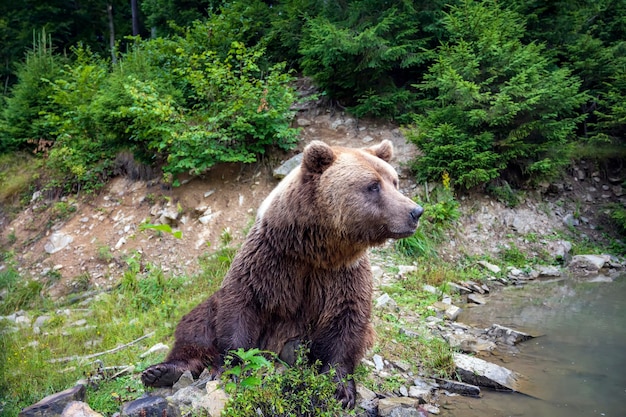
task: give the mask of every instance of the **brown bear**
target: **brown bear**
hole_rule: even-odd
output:
[[[338,381],[337,397],[348,407],[354,407],[356,392],[351,375],[373,341],[373,331],[370,321],[372,286],[372,276],[367,251],[369,247],[382,244],[389,238],[403,238],[413,234],[424,209],[398,191],[398,175],[389,163],[394,152],[390,140],[365,149],[332,147],[315,140],[305,148],[301,165],[281,181],[261,205],[255,222],[218,291],[182,318],[176,329],[174,346],[164,362],[149,367],[142,374],[143,384],[156,387],[170,386],[188,369],[196,377],[208,366],[216,375],[221,372],[224,356],[229,350],[254,347],[279,353],[296,342],[308,343],[310,360],[321,360],[324,370],[335,367]]]

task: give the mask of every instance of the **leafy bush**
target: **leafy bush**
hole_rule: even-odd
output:
[[[428,257],[432,258],[437,256],[436,249],[436,244],[440,242],[444,237],[445,231],[449,229],[460,216],[459,203],[455,200],[451,186],[449,175],[444,172],[442,185],[436,187],[430,192],[426,191],[425,195],[417,198],[416,201],[424,207],[424,212],[420,219],[420,224],[413,236],[396,241],[396,247],[399,252],[407,256],[416,257]]]
[[[466,0],[450,9],[443,22],[451,40],[438,48],[437,57],[421,84],[416,85],[427,97],[420,105],[426,111],[414,117],[414,125],[407,133],[408,138],[419,146],[425,154],[416,161],[422,178],[439,178],[445,170],[464,188],[472,188],[504,175],[520,182],[550,178],[569,162],[569,150],[577,125],[583,117],[575,113],[587,96],[579,92],[580,80],[565,68],[555,68],[542,46],[537,44],[523,44],[520,40],[524,32],[523,17],[501,7],[494,1],[471,2]]]
[[[385,2],[353,1],[350,5],[336,4],[327,7],[324,13],[307,21],[300,44],[301,66],[304,73],[312,77],[318,85],[333,97],[348,105],[355,105],[356,114],[393,118],[401,116],[406,110],[411,109],[415,99],[414,93],[404,88],[406,81],[420,72],[430,55],[425,46],[429,43],[419,22],[425,20],[420,9],[407,2]]]
[[[232,396],[222,415],[226,417],[287,416],[322,416],[353,415],[353,413],[343,410],[341,404],[335,397],[337,387],[334,370],[324,374],[319,372],[320,363],[308,364],[306,348],[298,348],[295,364],[281,371],[277,369],[273,362],[266,359],[263,355],[268,353],[254,349],[246,351],[240,349],[232,353],[229,362],[232,368],[223,373],[227,392]]]
[[[12,90],[10,96],[4,97],[3,109],[0,115],[0,153],[18,149],[33,149],[40,139],[49,140],[55,136],[46,125],[41,114],[53,109],[54,105],[50,97],[52,93],[52,87],[48,80],[55,80],[60,73],[64,60],[61,56],[53,53],[50,38],[44,31],[37,38],[32,50],[27,53],[25,61],[18,65],[16,74],[19,81]]]

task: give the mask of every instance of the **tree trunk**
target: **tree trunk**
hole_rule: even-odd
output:
[[[113,64],[116,64],[117,60],[116,56],[115,39],[114,25],[113,14],[113,7],[110,2],[107,6],[107,10],[109,22],[109,30],[110,34],[109,38],[112,61]]]
[[[131,0],[131,4],[132,26],[132,32],[133,36],[135,36],[139,35],[139,17],[138,4],[138,0]]]

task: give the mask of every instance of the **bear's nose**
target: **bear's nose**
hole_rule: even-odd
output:
[[[417,222],[419,218],[423,213],[424,209],[420,206],[418,204],[418,206],[412,209],[410,213],[410,215],[413,221]]]

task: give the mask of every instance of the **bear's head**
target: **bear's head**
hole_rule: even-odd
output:
[[[313,185],[311,191],[315,197],[312,203],[320,214],[320,218],[335,230],[346,240],[355,244],[378,245],[390,238],[401,238],[411,236],[415,231],[424,209],[398,191],[398,174],[389,163],[393,155],[393,145],[388,139],[377,145],[362,149],[331,147],[320,141],[313,141],[305,148],[300,172],[302,184]]]

